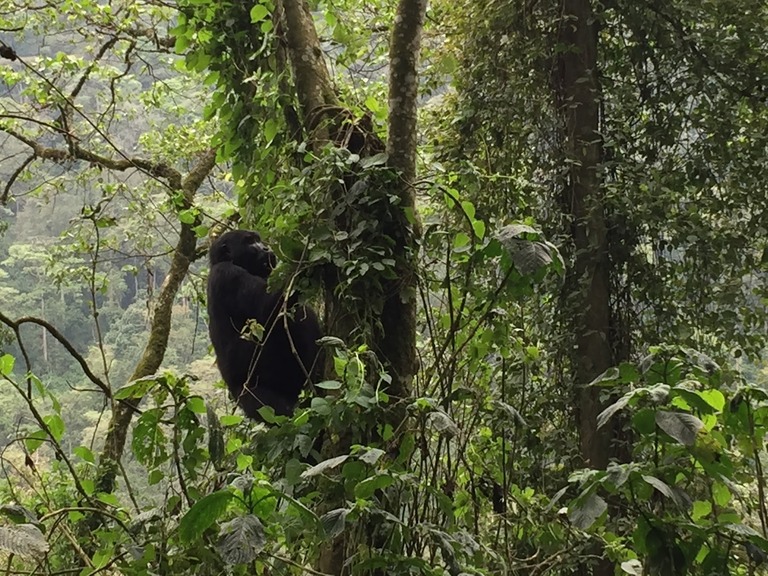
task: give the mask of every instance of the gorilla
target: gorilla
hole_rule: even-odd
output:
[[[316,383],[323,369],[323,358],[317,341],[322,335],[316,314],[308,307],[297,304],[296,294],[286,299],[283,292],[268,292],[267,279],[276,264],[275,254],[262,243],[259,233],[243,230],[225,232],[212,243],[209,254],[210,268],[207,289],[207,307],[209,319],[209,333],[222,377],[230,392],[248,417],[261,420],[258,410],[264,406],[271,406],[277,415],[291,415],[301,392],[308,381]],[[257,336],[250,327],[254,320],[264,328],[263,335]]]

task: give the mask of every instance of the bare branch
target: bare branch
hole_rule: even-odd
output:
[[[96,65],[104,56],[118,41],[118,37],[114,36],[104,43],[95,55],[93,59],[84,71],[81,77],[69,96],[68,102],[74,100],[81,91],[93,70],[95,69]]]
[[[85,161],[92,164],[117,171],[123,171],[131,169],[139,169],[154,177],[165,178],[169,187],[173,189],[180,189],[182,185],[182,176],[178,171],[164,163],[158,163],[142,158],[127,157],[123,159],[116,159],[103,156],[82,148],[78,144],[74,144],[70,150],[64,150],[57,148],[47,147],[24,135],[7,127],[0,126],[0,130],[5,132],[31,148],[36,157],[57,162],[74,159]]]
[[[68,340],[52,325],[46,321],[39,318],[27,316],[12,320],[7,316],[0,312],[0,322],[6,325],[13,330],[19,340],[20,337],[18,328],[25,323],[29,323],[38,325],[46,329],[69,353],[79,364],[83,372],[93,384],[94,383],[107,397],[111,397],[111,390],[100,378],[93,373],[82,355],[81,356]]]
[[[4,205],[7,204],[10,192],[10,189],[20,175],[24,170],[36,157],[34,154],[26,158],[22,163],[12,174],[8,180],[3,190],[3,192],[0,196],[0,205]]]

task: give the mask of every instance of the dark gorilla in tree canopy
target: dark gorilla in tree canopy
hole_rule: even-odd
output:
[[[285,300],[283,292],[270,293],[267,288],[267,279],[276,263],[274,253],[261,242],[259,234],[252,231],[238,230],[224,233],[212,243],[209,255],[211,264],[207,289],[209,332],[223,379],[240,406],[250,418],[261,419],[257,411],[267,404],[279,415],[290,415],[307,380],[316,382],[323,365],[320,349],[316,342],[322,335],[316,315],[310,308],[296,303],[297,299],[294,295]],[[247,326],[254,320],[265,328],[260,340]]]

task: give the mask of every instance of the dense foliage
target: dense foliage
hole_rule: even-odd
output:
[[[392,122],[402,122],[386,82],[401,62],[391,59],[410,2],[184,1],[65,2],[0,0],[0,395],[6,408],[0,416],[0,543],[7,573],[222,574],[764,574],[768,557],[768,515],[765,472],[768,394],[760,356],[765,347],[768,178],[768,43],[768,11],[761,0],[563,2],[433,2],[421,41],[417,179],[391,162]],[[282,257],[272,285],[296,290],[325,313],[327,374],[290,418],[263,412],[266,424],[246,421],[227,397],[209,350],[204,304],[205,256],[210,237],[233,225],[258,228]],[[398,324],[408,347],[407,310],[391,300],[417,307],[414,350],[397,350]],[[590,315],[607,302],[606,330],[590,333]],[[610,357],[605,371],[588,343],[596,337]],[[595,301],[598,271],[608,279],[604,302]],[[597,63],[574,80],[568,76],[590,57]],[[609,439],[603,462],[589,448]],[[402,372],[418,355],[416,376]],[[414,211],[403,189],[416,192]]]

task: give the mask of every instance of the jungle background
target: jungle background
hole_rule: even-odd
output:
[[[426,0],[100,1],[0,0],[0,465],[0,548],[4,574],[554,574],[711,575],[768,573],[768,508],[764,467],[768,401],[764,364],[768,253],[768,7],[763,0],[539,0]],[[221,384],[207,337],[205,306],[206,252],[211,238],[228,227],[256,228],[281,257],[272,286],[299,293],[323,317],[329,359],[324,376],[289,419],[264,412],[265,423],[245,422]]]

